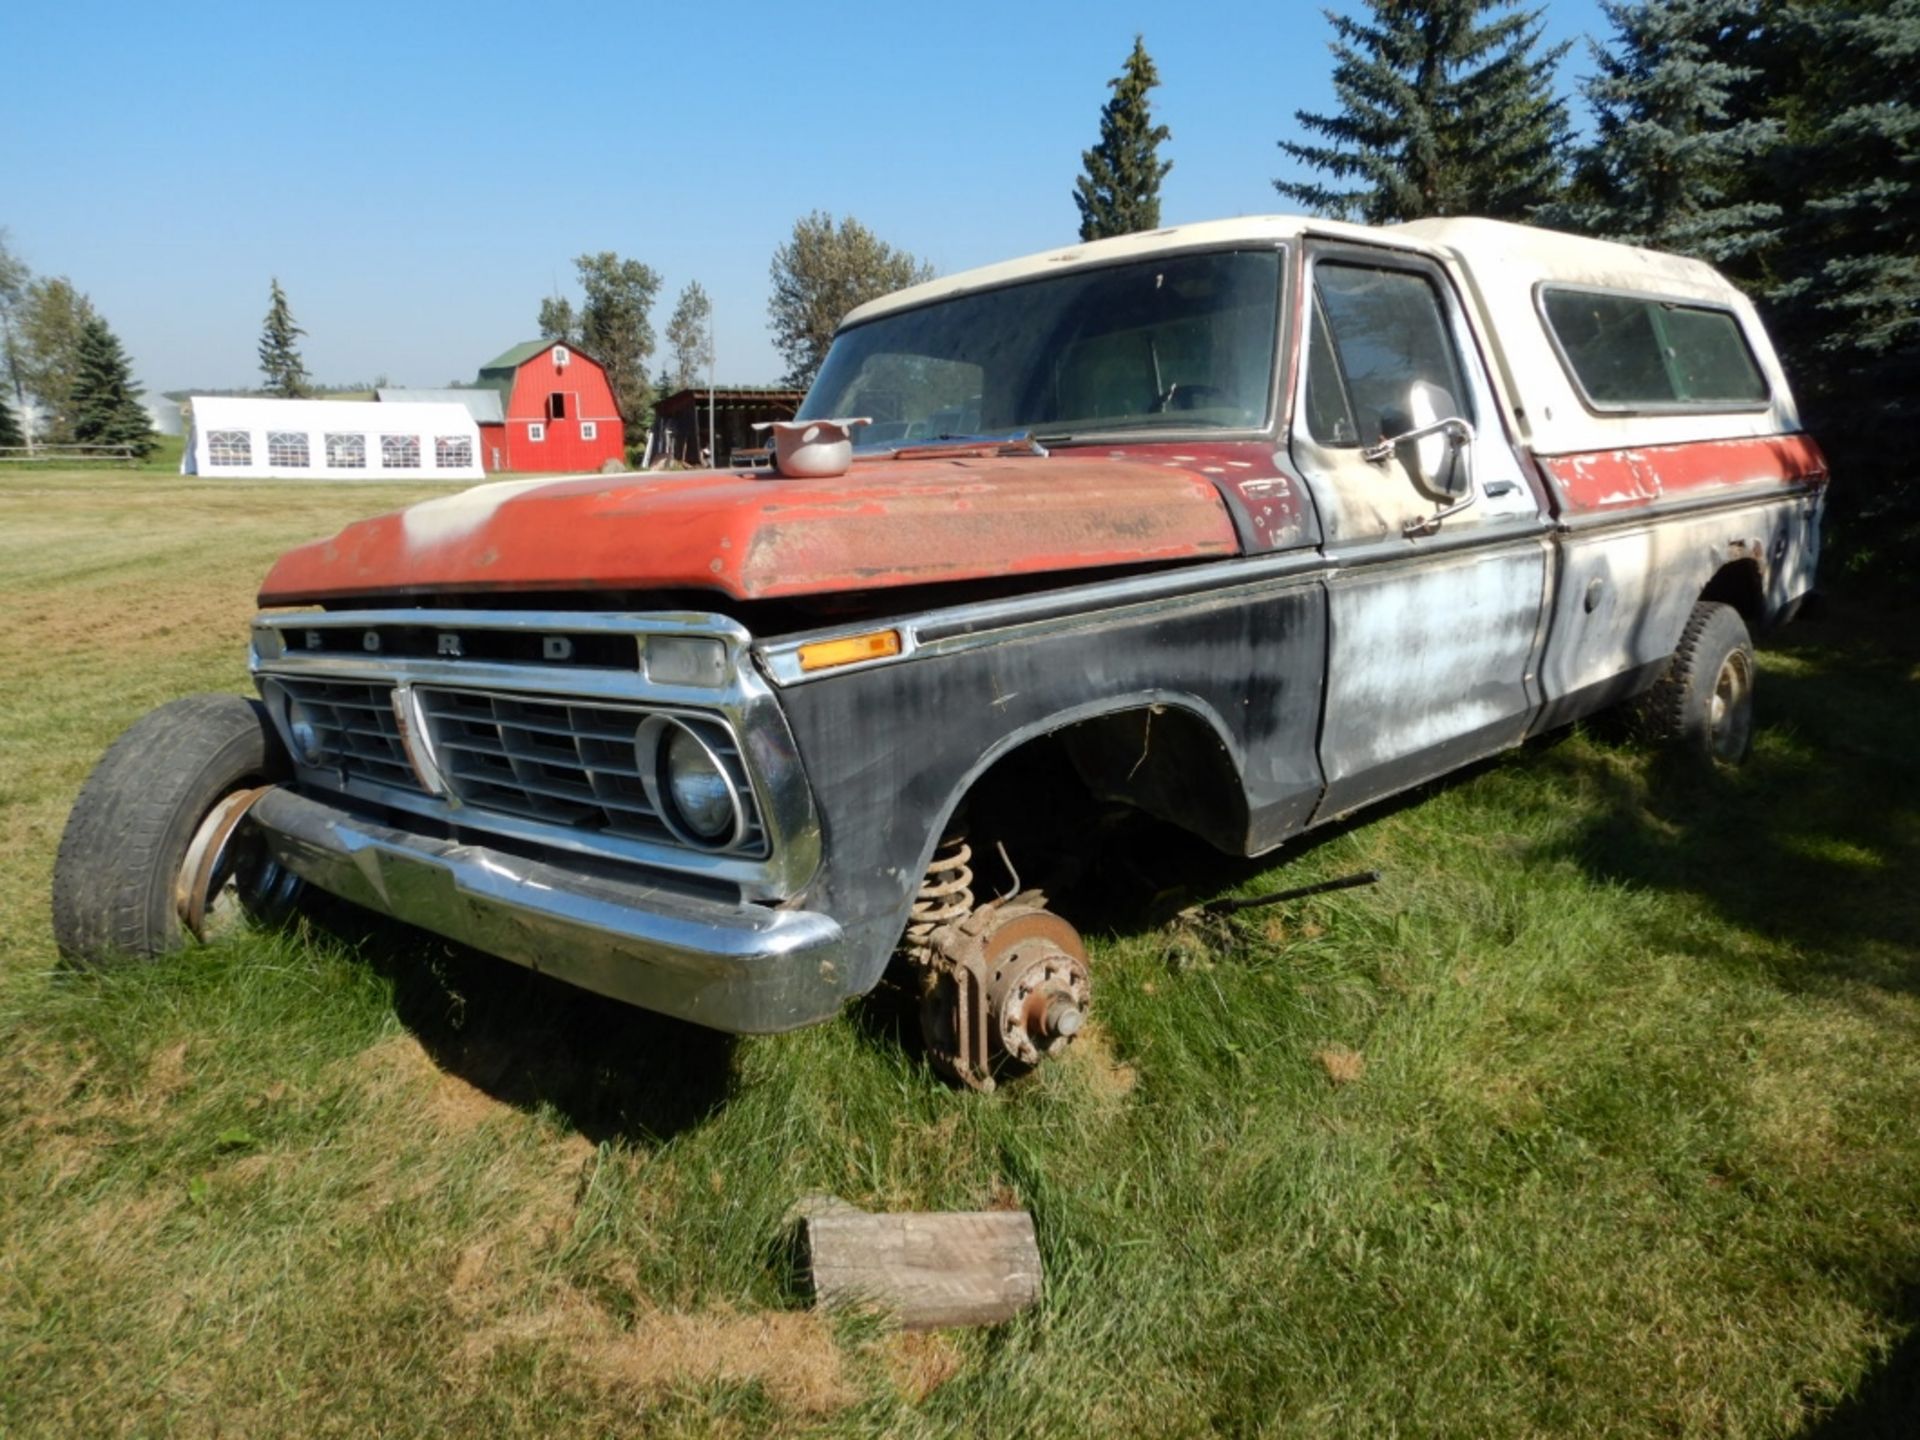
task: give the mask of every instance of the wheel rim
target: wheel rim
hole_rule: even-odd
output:
[[[1735,650],[1725,657],[1717,673],[1709,707],[1709,746],[1714,758],[1736,762],[1745,757],[1750,744],[1752,716],[1752,669],[1750,657],[1743,650]]]
[[[286,900],[299,885],[299,878],[276,862],[246,820],[247,812],[268,786],[236,791],[224,796],[205,816],[188,846],[175,885],[176,908],[183,927],[194,939],[204,942],[234,925],[245,911],[263,912]]]

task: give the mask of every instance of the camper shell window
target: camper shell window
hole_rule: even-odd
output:
[[[1741,410],[1763,408],[1771,401],[1770,389],[1732,309],[1663,297],[1545,285],[1538,291],[1540,314],[1557,352],[1588,407],[1597,412]]]

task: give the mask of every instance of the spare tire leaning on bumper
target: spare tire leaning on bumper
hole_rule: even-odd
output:
[[[122,734],[102,757],[75,799],[57,852],[52,889],[52,926],[59,953],[75,965],[98,966],[125,960],[151,960],[183,947],[192,936],[182,918],[181,877],[203,826],[221,803],[237,793],[283,780],[291,773],[288,760],[260,702],[235,695],[204,694],[173,701],[146,714]],[[242,858],[238,877],[243,905],[290,899],[293,881],[263,858]]]

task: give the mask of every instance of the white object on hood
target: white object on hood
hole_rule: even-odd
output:
[[[845,474],[851,466],[853,428],[873,423],[869,417],[761,422],[754,425],[753,430],[771,430],[776,467],[781,475],[793,477],[828,478]]]

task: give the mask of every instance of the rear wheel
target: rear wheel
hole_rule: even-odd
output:
[[[1665,675],[1638,703],[1640,727],[1650,738],[1669,743],[1704,762],[1736,765],[1745,760],[1751,748],[1756,667],[1754,651],[1745,622],[1734,608],[1721,602],[1703,601],[1696,605]]]
[[[300,880],[276,864],[244,818],[258,792],[290,774],[287,759],[260,703],[232,695],[201,695],[170,702],[138,720],[110,747],[79,792],[60,842],[53,880],[53,930],[60,953],[74,963],[96,966],[124,959],[153,959],[210,935],[244,912],[270,918],[286,914],[297,896]]]

